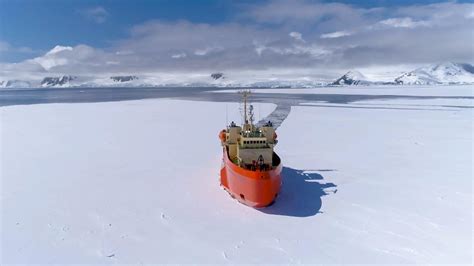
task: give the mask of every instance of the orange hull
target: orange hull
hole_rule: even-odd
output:
[[[232,162],[229,158],[226,147],[223,148],[223,163],[221,171],[221,184],[231,195],[233,197],[243,204],[253,207],[265,207],[272,204],[280,191],[281,183],[281,174],[282,168],[280,159],[276,153],[273,153],[274,159],[277,163],[271,170],[263,171],[258,170],[254,171],[242,168]]]

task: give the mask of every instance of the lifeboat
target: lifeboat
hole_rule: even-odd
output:
[[[231,196],[247,206],[258,208],[265,207],[271,205],[277,197],[281,187],[281,175],[282,167],[280,158],[274,151],[274,147],[277,143],[275,129],[270,121],[259,127],[253,124],[253,108],[251,104],[247,109],[247,101],[250,91],[243,91],[244,116],[242,120],[246,122],[241,126],[238,126],[233,122],[219,133],[219,138],[223,148],[223,154],[222,165],[220,173],[220,181],[221,185]]]

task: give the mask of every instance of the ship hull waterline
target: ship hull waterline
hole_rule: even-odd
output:
[[[266,207],[273,204],[281,188],[281,175],[282,167],[280,157],[273,151],[273,158],[274,164],[272,169],[264,171],[257,170],[255,171],[244,169],[233,163],[228,156],[227,148],[223,147],[223,161],[220,173],[220,180],[223,187],[231,196],[247,206],[258,208]]]

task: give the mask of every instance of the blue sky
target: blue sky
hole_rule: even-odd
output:
[[[414,40],[420,36],[427,40],[443,34],[449,34],[449,39],[468,34],[464,41],[472,41],[472,35],[466,27],[472,26],[472,1],[401,0],[397,1],[380,0],[358,1],[267,0],[254,1],[206,0],[195,1],[175,0],[106,0],[102,1],[92,0],[0,0],[0,62],[8,63],[17,62],[43,55],[57,45],[75,47],[99,54],[110,62],[121,61],[111,58],[112,54],[141,54],[133,59],[129,56],[126,60],[138,61],[139,56],[155,56],[164,65],[174,66],[175,59],[186,61],[190,67],[201,64],[199,60],[206,59],[209,66],[213,64],[212,53],[231,60],[235,58],[241,59],[245,49],[252,50],[246,54],[250,59],[237,62],[238,67],[264,67],[281,61],[283,57],[300,66],[306,66],[328,55],[336,55],[346,60],[358,60],[369,49],[374,56],[368,63],[372,64],[383,63],[384,54],[402,64],[397,58],[400,54],[405,54],[407,63],[413,63],[409,56],[419,57],[417,62],[429,61],[427,56],[423,57],[411,54],[409,50],[423,43],[423,39]],[[393,47],[380,43],[380,38],[392,38],[393,34],[399,34],[403,40],[413,39],[413,43]],[[452,55],[454,61],[467,56],[466,51]],[[447,46],[446,49],[466,49],[463,45],[456,42],[456,46]],[[443,60],[451,58],[451,54],[443,54],[432,60]],[[208,44],[197,35],[199,31],[208,39]],[[375,45],[363,42],[364,38],[372,38]],[[309,62],[303,56],[312,56],[317,60]],[[242,35],[242,41],[229,32]],[[144,62],[147,67],[153,68],[151,62]],[[252,59],[256,52],[260,61]],[[457,19],[455,13],[465,12]],[[440,49],[431,52],[439,54]],[[270,58],[270,52],[277,54]],[[441,21],[439,14],[446,19]],[[341,46],[347,46],[343,52]],[[334,59],[325,58],[326,62]],[[207,36],[211,31],[214,35]]]

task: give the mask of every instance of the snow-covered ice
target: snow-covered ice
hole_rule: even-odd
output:
[[[217,134],[225,124],[227,107],[229,121],[240,122],[237,104],[159,99],[121,102],[11,106],[1,108],[1,263],[132,263],[448,263],[472,263],[472,160],[473,130],[472,101],[463,99],[437,100],[379,100],[347,105],[318,103],[293,106],[289,115],[278,129],[279,143],[276,149],[284,163],[282,192],[274,205],[265,209],[253,209],[238,203],[219,187],[218,176],[222,156]],[[272,104],[258,104],[262,118],[276,107]],[[468,108],[442,106],[464,106]]]

